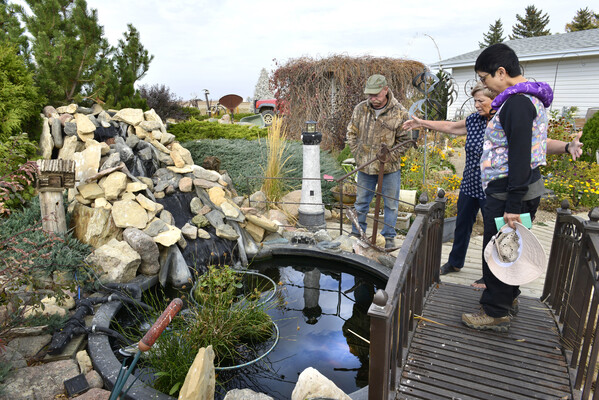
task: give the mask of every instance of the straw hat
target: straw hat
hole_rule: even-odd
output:
[[[528,283],[539,277],[547,269],[547,260],[545,252],[541,244],[534,234],[522,224],[515,222],[516,230],[509,228],[507,224],[503,226],[496,236],[495,235],[487,245],[484,252],[485,259],[492,273],[500,280],[508,285],[517,286]]]

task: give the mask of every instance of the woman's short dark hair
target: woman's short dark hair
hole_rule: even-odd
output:
[[[515,52],[508,46],[502,43],[498,43],[488,47],[481,52],[476,61],[474,70],[489,73],[492,77],[500,67],[504,67],[507,73],[511,77],[515,77],[521,75],[521,71],[518,58]]]

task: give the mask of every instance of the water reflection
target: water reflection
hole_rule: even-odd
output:
[[[328,261],[326,267],[314,267],[314,261],[299,262],[291,259],[277,260],[251,266],[279,283],[277,307],[270,310],[269,314],[278,325],[281,337],[279,343],[261,364],[247,370],[243,370],[226,385],[227,389],[249,387],[256,391],[265,393],[277,399],[289,399],[300,373],[308,367],[313,367],[336,384],[344,392],[351,393],[368,384],[368,364],[369,344],[363,340],[369,340],[369,319],[367,312],[375,291],[384,284],[370,275],[357,276],[347,273],[340,273]]]

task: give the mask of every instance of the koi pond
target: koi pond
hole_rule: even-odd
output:
[[[266,311],[276,325],[272,338],[256,346],[255,353],[260,355],[258,359],[234,368],[217,369],[217,383],[215,399],[223,399],[228,390],[248,388],[256,392],[264,393],[276,399],[289,399],[301,372],[308,367],[314,368],[333,382],[348,395],[368,386],[369,344],[370,321],[367,313],[376,290],[384,287],[387,278],[385,268],[374,267],[367,261],[362,265],[359,256],[351,255],[349,262],[341,256],[323,258],[292,255],[280,255],[252,263],[249,268],[269,280],[256,285],[267,293],[262,296],[272,298],[272,306],[267,307]],[[172,399],[172,397],[154,391],[146,386],[152,384],[152,371],[142,367],[137,371],[138,379],[146,384],[141,386],[138,382],[128,395],[133,399],[152,398]],[[120,368],[120,360],[104,360],[99,364],[111,364],[100,371],[105,381],[110,381],[117,372],[107,372],[111,368]],[[123,320],[127,315],[122,308],[112,316],[108,313],[106,318]],[[102,340],[90,337],[90,355],[100,355],[100,348],[92,349],[94,340]]]

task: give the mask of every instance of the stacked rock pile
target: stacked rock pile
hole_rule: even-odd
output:
[[[229,252],[234,246],[243,264],[259,250],[256,242],[261,242],[268,232],[278,232],[283,221],[275,222],[261,215],[257,210],[243,206],[244,198],[238,196],[228,175],[195,165],[190,153],[168,133],[160,117],[152,110],[144,112],[140,109],[125,109],[118,111],[106,111],[97,106],[86,108],[72,105],[56,108],[49,106],[44,109],[44,123],[40,143],[43,158],[53,157],[76,161],[76,189],[69,189],[69,207],[73,214],[74,231],[77,238],[96,248],[87,261],[99,268],[99,274],[103,282],[127,282],[139,274],[152,275],[159,274],[163,285],[167,280],[177,286],[189,281],[188,263],[181,253],[191,242],[201,240],[230,240]],[[169,207],[173,202],[169,198],[177,198],[178,207]]]

